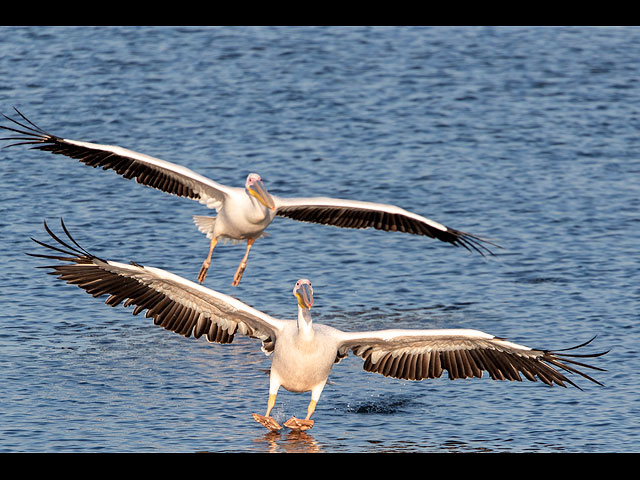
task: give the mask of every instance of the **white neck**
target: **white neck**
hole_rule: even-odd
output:
[[[269,218],[270,212],[269,214],[270,209],[265,206],[256,198],[251,195],[245,190],[245,191],[250,208],[245,209],[245,216],[248,221],[255,224],[261,224],[265,222]]]
[[[312,324],[311,314],[309,309],[298,306],[298,323],[297,321],[299,335],[306,338],[311,338],[314,334]]]

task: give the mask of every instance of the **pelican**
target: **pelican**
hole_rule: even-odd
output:
[[[213,251],[220,239],[230,239],[236,241],[246,241],[246,251],[234,276],[232,286],[238,285],[246,268],[249,253],[255,240],[263,236],[264,231],[276,216],[346,228],[362,229],[372,227],[379,230],[404,232],[433,238],[483,254],[493,254],[485,244],[499,246],[485,239],[446,226],[395,206],[386,204],[320,197],[304,198],[281,198],[269,193],[260,175],[251,172],[247,177],[244,188],[226,186],[205,177],[185,167],[116,146],[91,143],[61,138],[47,133],[29,120],[20,111],[14,109],[26,123],[2,115],[21,128],[0,127],[20,135],[1,139],[20,141],[7,146],[31,144],[37,149],[74,158],[90,166],[113,170],[127,179],[136,178],[137,182],[178,196],[190,198],[218,211],[216,217],[194,216],[193,220],[199,230],[210,239],[209,251],[198,275],[198,281],[203,284],[211,263]]]
[[[581,354],[530,348],[477,330],[465,329],[394,329],[358,332],[347,332],[312,322],[310,311],[314,302],[311,281],[299,279],[292,290],[297,302],[297,320],[284,320],[275,318],[231,297],[157,268],[102,259],[90,253],[74,240],[61,219],[62,227],[72,246],[55,235],[44,222],[45,229],[59,245],[50,245],[35,239],[36,243],[65,255],[29,254],[35,256],[64,262],[42,268],[53,269],[50,273],[71,284],[75,284],[95,297],[109,294],[105,303],[113,307],[123,302],[123,306],[135,305],[134,315],[144,310],[154,323],[176,333],[223,344],[231,343],[237,333],[262,340],[262,351],[272,357],[267,408],[264,415],[254,413],[253,418],[271,431],[278,432],[284,427],[270,415],[280,386],[292,392],[312,392],[305,418],[290,417],[283,425],[292,430],[302,431],[310,429],[315,423],[311,418],[333,366],[347,356],[350,351],[364,360],[364,370],[401,379],[416,380],[440,377],[445,369],[450,379],[481,377],[486,370],[493,380],[521,381],[520,373],[530,381],[541,380],[544,384],[580,387],[564,375],[562,371],[579,375],[597,384],[601,383],[580,371],[577,366],[604,371],[568,357],[596,357],[607,353]],[[592,340],[567,350],[580,348]]]

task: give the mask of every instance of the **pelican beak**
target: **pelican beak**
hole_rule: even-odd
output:
[[[248,192],[253,196],[258,199],[258,201],[268,208],[275,210],[275,204],[273,199],[266,189],[266,188],[261,180],[255,182],[248,187]]]
[[[307,284],[302,284],[296,291],[296,297],[298,301],[299,306],[303,308],[310,309],[313,304],[313,294],[311,286]]]

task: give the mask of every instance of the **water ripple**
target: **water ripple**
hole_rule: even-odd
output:
[[[638,28],[410,27],[6,27],[0,28],[0,101],[6,115],[16,106],[44,129],[71,138],[123,146],[184,165],[225,184],[239,185],[250,170],[260,172],[276,195],[326,195],[393,203],[453,227],[493,238],[505,248],[488,260],[428,239],[371,231],[348,231],[278,219],[253,251],[242,285],[232,291],[229,278],[243,254],[242,247],[221,246],[206,283],[273,315],[296,318],[291,286],[300,277],[312,278],[316,292],[315,319],[345,330],[396,328],[475,328],[538,348],[565,348],[598,334],[597,348],[613,350],[597,363],[608,371],[595,374],[607,387],[584,385],[585,391],[489,380],[402,382],[364,372],[359,358],[349,356],[334,368],[314,418],[317,426],[303,435],[266,435],[250,415],[267,407],[269,361],[253,340],[238,339],[229,347],[173,336],[121,306],[113,309],[34,268],[43,263],[22,254],[37,249],[29,237],[41,237],[43,217],[52,222],[62,216],[83,245],[104,257],[161,267],[194,279],[208,246],[191,221],[192,214],[208,214],[199,204],[160,193],[70,159],[21,148],[0,149],[0,224],[1,252],[0,380],[3,415],[0,425],[0,452],[195,452],[593,452],[638,451],[640,429],[636,367],[640,302],[638,249],[640,201],[638,115]],[[279,394],[277,414],[284,418],[305,412],[309,395]]]

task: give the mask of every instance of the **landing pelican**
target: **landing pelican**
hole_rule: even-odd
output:
[[[398,231],[435,238],[483,254],[493,254],[484,244],[496,245],[482,238],[447,227],[439,223],[392,205],[321,197],[305,198],[280,198],[268,192],[260,176],[254,173],[248,174],[244,188],[226,186],[200,175],[185,167],[119,147],[65,139],[49,134],[37,126],[16,109],[26,124],[3,115],[21,128],[0,127],[21,135],[0,139],[20,141],[8,146],[34,144],[33,148],[67,156],[79,160],[87,165],[113,170],[127,179],[136,178],[137,182],[178,196],[194,199],[218,212],[216,217],[194,216],[194,222],[200,231],[210,239],[209,251],[199,273],[198,281],[203,284],[210,266],[213,251],[220,238],[247,242],[245,254],[234,276],[233,285],[238,286],[246,267],[251,247],[276,216],[346,228],[362,229],[371,227],[387,231]]]
[[[152,317],[155,324],[182,335],[198,338],[204,335],[209,342],[231,343],[237,333],[262,340],[262,350],[272,357],[268,403],[265,415],[253,414],[254,419],[272,431],[279,431],[282,427],[271,415],[280,386],[292,392],[312,392],[305,419],[293,417],[283,424],[293,430],[308,430],[315,423],[311,419],[333,365],[348,355],[349,350],[364,359],[364,370],[401,379],[416,380],[440,377],[445,369],[450,379],[481,377],[486,370],[492,379],[521,381],[520,373],[531,382],[537,379],[549,385],[577,385],[563,374],[561,370],[580,375],[600,386],[598,382],[573,366],[603,370],[568,358],[573,357],[597,357],[607,352],[583,355],[525,347],[477,330],[461,329],[426,330],[406,330],[396,329],[361,332],[345,332],[329,326],[313,323],[310,312],[313,302],[313,290],[310,282],[304,279],[298,280],[293,290],[298,306],[297,320],[283,320],[272,317],[233,298],[160,269],[105,260],[90,254],[73,239],[62,222],[62,228],[73,245],[61,241],[44,222],[45,229],[59,245],[49,245],[34,239],[38,244],[66,255],[29,254],[66,263],[48,266],[58,278],[79,286],[95,297],[108,294],[105,304],[115,306],[124,301],[124,306],[135,305],[133,315],[147,309],[146,317]]]

